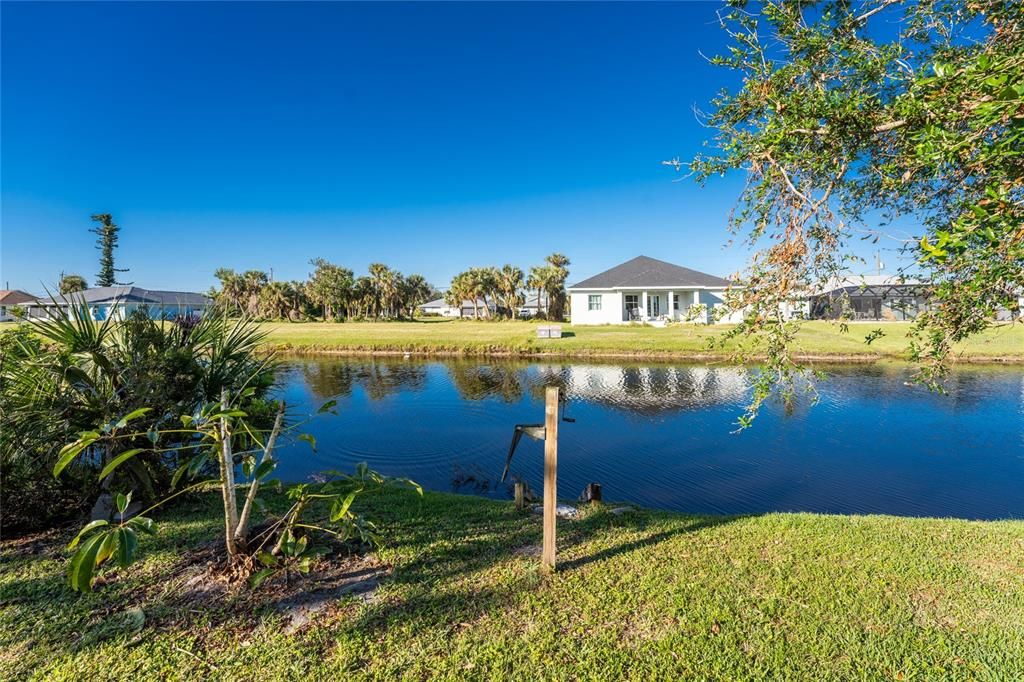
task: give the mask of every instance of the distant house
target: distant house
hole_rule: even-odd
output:
[[[540,312],[546,312],[549,304],[548,299],[548,293],[542,290],[539,297],[536,291],[529,292],[524,293],[524,304],[517,309],[517,315],[522,318],[528,318],[535,317]]]
[[[847,319],[869,321],[899,321],[915,319],[919,313],[929,309],[930,284],[919,280],[903,278],[895,275],[875,274],[832,278],[808,297],[803,309],[804,315],[812,319],[837,319],[847,314]]]
[[[674,320],[702,323],[742,321],[741,313],[731,313],[720,318],[714,314],[715,309],[724,305],[724,296],[731,283],[722,278],[645,256],[639,256],[571,286],[568,290],[571,300],[571,319],[573,324],[590,325],[644,322],[659,324]]]
[[[424,315],[437,315],[450,318],[473,318],[479,315],[482,319],[486,314],[485,310],[489,310],[491,315],[495,314],[495,305],[492,300],[486,304],[482,299],[478,299],[475,308],[472,299],[466,299],[462,301],[460,306],[449,305],[443,297],[420,305],[417,309]]]
[[[12,309],[16,306],[23,308],[27,311],[29,304],[33,303],[37,297],[20,290],[0,290],[0,322],[12,321],[16,319],[12,313]]]
[[[214,304],[210,298],[202,294],[189,292],[150,290],[132,286],[113,286],[88,289],[62,297],[34,299],[29,309],[29,317],[45,318],[52,317],[55,307],[66,309],[83,302],[87,305],[93,318],[98,321],[109,319],[122,320],[139,310],[143,310],[153,319],[170,319],[180,316],[198,316],[203,314]]]

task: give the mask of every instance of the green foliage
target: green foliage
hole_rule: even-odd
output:
[[[121,323],[93,321],[84,303],[73,301],[69,308],[56,307],[53,320],[37,320],[0,334],[0,411],[4,416],[4,428],[0,430],[0,472],[6,483],[22,491],[55,492],[55,499],[75,498],[75,512],[96,497],[101,487],[133,487],[150,500],[169,488],[171,472],[189,443],[167,431],[169,422],[217,397],[224,387],[236,392],[251,386],[249,401],[258,402],[273,378],[273,359],[258,351],[265,334],[248,321],[231,322],[211,315],[192,325],[150,320],[146,315],[136,315]],[[43,504],[23,512],[5,499],[7,518],[46,518],[49,513],[66,513],[55,505]],[[164,433],[164,441],[157,448],[153,436]],[[52,473],[64,473],[55,486]],[[26,505],[38,498],[32,495],[24,497]]]
[[[138,545],[138,531],[151,535],[155,533],[155,528],[151,519],[140,516],[125,518],[128,506],[131,501],[131,492],[126,495],[118,493],[116,497],[116,509],[120,519],[119,523],[112,525],[108,520],[95,520],[86,525],[67,546],[70,551],[77,548],[68,565],[68,583],[74,590],[82,592],[91,590],[99,569],[106,561],[111,560],[119,567],[126,568],[134,561]]]
[[[742,88],[720,93],[704,121],[715,133],[709,152],[698,155],[689,166],[699,181],[738,170],[748,178],[731,219],[734,231],[756,251],[750,267],[728,301],[736,308],[748,308],[747,320],[732,336],[772,337],[765,373],[778,385],[806,372],[794,359],[783,309],[855,263],[850,247],[854,239],[896,239],[885,231],[892,220],[916,220],[922,231],[913,239],[895,241],[934,282],[932,309],[918,318],[909,352],[922,365],[921,380],[936,387],[954,345],[990,326],[998,309],[1014,310],[1024,282],[1024,52],[1024,4],[1007,0],[869,0],[810,3],[770,0],[755,6],[732,2],[721,14],[721,23],[734,42],[727,53],[710,61],[742,76]]]
[[[90,231],[97,235],[97,249],[101,251],[100,262],[100,270],[97,275],[96,286],[105,287],[117,285],[117,273],[129,271],[125,269],[120,269],[115,267],[114,251],[117,246],[120,227],[114,223],[111,214],[96,214],[91,216],[91,220],[100,224]]]
[[[220,289],[212,289],[210,293],[221,310],[230,315],[247,315],[253,318],[298,320],[318,315],[328,320],[356,317],[395,319],[405,316],[412,317],[416,306],[430,299],[433,289],[420,274],[405,276],[381,263],[370,264],[368,276],[355,279],[351,270],[318,258],[309,262],[315,269],[306,282],[287,282],[271,281],[266,272],[250,271],[240,274],[228,268],[220,268],[214,273],[221,284]]]
[[[218,401],[205,402],[190,414],[183,414],[168,426],[152,426],[142,433],[133,425],[150,414],[151,408],[139,408],[82,433],[61,449],[52,473],[56,478],[89,448],[101,447],[105,452],[121,451],[117,456],[109,459],[98,475],[101,481],[113,476],[121,467],[130,465],[145,451],[156,455],[177,454],[186,460],[171,475],[171,488],[204,474],[214,462],[220,473],[212,480],[194,482],[154,503],[147,512],[190,490],[213,483],[220,487],[223,498],[226,560],[235,566],[246,553],[254,553],[265,568],[252,579],[256,586],[275,571],[307,571],[319,549],[307,546],[306,535],[312,531],[331,535],[343,542],[354,536],[369,544],[379,545],[380,537],[375,525],[351,511],[355,498],[367,490],[398,484],[415,488],[422,495],[419,486],[405,479],[389,479],[360,464],[353,475],[331,472],[332,479],[315,490],[304,484],[290,488],[288,494],[294,505],[250,546],[250,521],[253,509],[261,505],[256,494],[276,468],[275,449],[278,440],[297,426],[284,426],[285,405],[278,405],[270,430],[259,427],[260,402],[254,400],[256,389],[250,385],[233,397],[225,387]],[[124,520],[132,493],[115,496],[116,508],[122,522],[112,527],[106,520],[94,521],[85,526],[68,548],[77,549],[69,564],[69,583],[77,591],[90,591],[98,570],[112,556],[121,568],[131,564],[137,545],[136,527],[152,530],[152,521],[142,516]],[[311,525],[303,518],[308,506],[319,500],[331,504],[330,527]],[[242,476],[249,481],[239,510],[235,470],[240,461]],[[143,436],[149,446],[125,449],[120,445],[133,442]],[[323,404],[316,414],[330,412],[337,403],[333,399]],[[315,440],[307,434],[299,434],[297,439],[306,440],[315,448]],[[276,535],[277,540],[269,554],[263,549]],[[238,407],[243,404],[255,409],[256,415]]]
[[[82,291],[87,289],[88,285],[84,277],[76,274],[67,274],[61,276],[58,286],[59,293],[64,296]]]

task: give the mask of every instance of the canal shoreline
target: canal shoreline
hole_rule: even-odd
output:
[[[458,359],[549,360],[635,361],[699,363],[705,362],[732,363],[733,357],[727,353],[680,351],[607,351],[570,349],[549,351],[504,349],[452,348],[414,348],[408,349],[278,344],[266,344],[268,350],[295,356],[326,357],[404,357]],[[847,354],[797,353],[792,356],[797,361],[811,363],[863,365],[882,362],[914,365],[913,361],[902,357],[885,354]],[[993,356],[963,355],[953,359],[951,364],[984,365],[1024,365],[1024,355]],[[752,363],[763,360],[765,356],[753,354],[746,357]]]
[[[265,348],[306,355],[409,356],[448,358],[496,358],[547,361],[551,360],[731,363],[741,350],[749,362],[755,363],[763,359],[756,339],[728,337],[729,328],[723,325],[659,328],[625,325],[613,325],[592,327],[563,325],[562,338],[537,338],[537,324],[524,321],[437,320],[430,321],[261,323]],[[910,323],[892,322],[878,325],[851,323],[843,328],[828,322],[804,322],[791,344],[794,359],[805,363],[869,364],[884,361],[910,363],[908,349],[914,331]],[[951,364],[1024,365],[1024,323],[995,326],[957,346],[950,356]]]

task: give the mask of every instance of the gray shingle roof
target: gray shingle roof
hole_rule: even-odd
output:
[[[648,288],[671,287],[725,287],[731,285],[728,280],[645,256],[639,256],[569,287],[571,289],[606,288]]]
[[[83,301],[89,304],[119,301],[123,303],[141,303],[150,305],[187,306],[202,306],[210,304],[210,299],[203,294],[188,292],[149,290],[133,286],[112,286],[110,287],[97,287],[74,293],[67,296],[70,301]],[[52,303],[47,297],[39,298],[39,303],[44,305]]]

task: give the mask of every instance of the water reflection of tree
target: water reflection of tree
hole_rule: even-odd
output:
[[[519,401],[524,394],[521,368],[512,364],[482,364],[458,362],[448,364],[448,369],[453,383],[462,398],[469,400],[480,400],[492,397],[497,397],[508,403]]]
[[[407,361],[386,361],[375,360],[358,365],[356,372],[356,379],[371,399],[378,400],[402,390],[417,391],[422,390],[427,380],[427,372],[426,365],[420,363]]]
[[[418,391],[426,385],[427,371],[425,364],[394,360],[372,360],[368,361],[346,360],[309,360],[299,363],[305,384],[318,401],[334,397],[349,397],[355,385],[362,386],[371,399],[378,400],[403,390]]]
[[[348,397],[351,393],[354,381],[354,375],[353,366],[346,362],[330,362],[311,360],[304,360],[299,363],[304,383],[318,401],[324,401],[333,397]]]
[[[879,363],[871,365],[837,365],[826,368],[827,380],[819,385],[820,391],[840,394],[845,398],[875,402],[902,401],[910,397],[934,400],[940,406],[950,409],[975,407],[993,395],[1000,392],[1000,383],[1009,379],[1011,375],[998,367],[984,366],[962,367],[950,372],[943,384],[944,394],[932,393],[924,386],[914,382],[913,367],[901,364]]]

